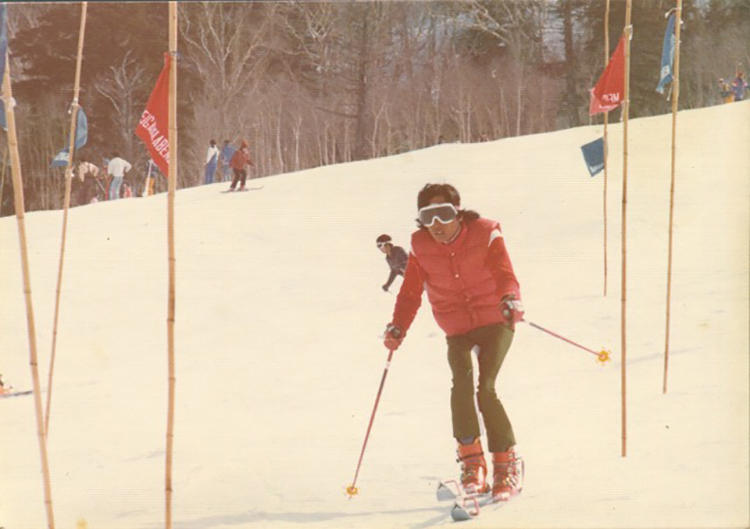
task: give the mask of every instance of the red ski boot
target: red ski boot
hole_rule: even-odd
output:
[[[492,495],[496,501],[507,501],[519,494],[523,489],[524,466],[523,459],[515,453],[513,446],[504,452],[497,452],[493,453],[493,480]]]
[[[487,469],[480,440],[478,438],[469,444],[458,444],[458,461],[461,462],[461,484],[464,490],[467,494],[488,493],[491,487],[486,483]]]

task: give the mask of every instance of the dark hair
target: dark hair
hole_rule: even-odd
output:
[[[210,140],[210,145],[213,146],[217,145],[216,144],[216,141],[213,139]]]
[[[392,240],[390,236],[386,234],[381,234],[383,235],[378,236],[376,240],[376,243],[390,243]]]
[[[460,209],[460,196],[455,187],[449,184],[432,184],[428,183],[419,191],[417,199],[417,207],[420,209],[428,205],[432,199],[438,196],[442,196],[449,202],[455,206],[458,211],[458,219],[463,221],[470,222],[479,218],[481,216],[476,211],[470,210]],[[426,229],[418,219],[417,224],[420,229]]]
[[[113,157],[111,158],[119,157],[119,153],[116,151],[114,151],[111,156]]]

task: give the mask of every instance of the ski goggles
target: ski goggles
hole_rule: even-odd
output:
[[[431,227],[438,221],[443,224],[447,224],[457,219],[458,213],[454,205],[450,203],[440,203],[438,204],[432,204],[419,209],[418,214],[418,220],[421,225],[427,227]]]
[[[381,249],[385,247],[387,245],[392,243],[391,241],[387,241],[385,242],[377,242],[376,244],[379,249]]]

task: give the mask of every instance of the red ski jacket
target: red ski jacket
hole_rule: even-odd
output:
[[[499,223],[488,219],[480,218],[473,221],[464,221],[458,236],[453,242],[446,244],[436,242],[425,228],[412,233],[411,249],[403,283],[399,292],[393,314],[393,323],[406,333],[412,322],[421,303],[422,293],[426,290],[436,322],[448,336],[459,335],[482,326],[506,321],[500,306],[501,299],[510,293],[520,300],[520,289],[507,253]]]

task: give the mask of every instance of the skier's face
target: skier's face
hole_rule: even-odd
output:
[[[456,235],[460,227],[460,222],[457,218],[446,224],[439,222],[434,222],[432,226],[428,226],[427,229],[435,241],[441,243],[445,243],[451,241]],[[447,199],[441,195],[437,195],[430,200],[429,204],[439,204],[447,202]]]

